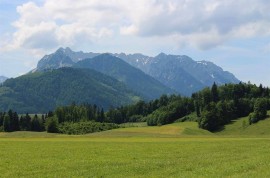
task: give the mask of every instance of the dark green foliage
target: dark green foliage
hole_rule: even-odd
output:
[[[9,117],[10,127],[10,131],[18,131],[20,130],[19,125],[19,117],[17,113],[12,111],[13,110],[9,110],[7,114]]]
[[[75,101],[78,103],[88,103],[95,104],[99,106],[103,106],[105,110],[112,106],[115,107],[132,103],[138,101],[139,96],[134,93],[122,83],[115,79],[90,69],[61,68],[61,69],[38,73],[38,72],[25,75],[14,79],[10,79],[5,82],[3,86],[0,87],[0,111],[7,111],[11,109],[15,110],[19,113],[44,113],[50,110],[54,110],[57,106],[68,105]]]
[[[260,98],[256,99],[256,101],[254,107],[254,112],[257,113],[258,117],[261,119],[262,119],[266,118],[267,114],[267,100],[264,98]]]
[[[29,114],[28,113],[24,116],[21,116],[20,119],[19,123],[20,121],[20,130],[25,131],[30,131],[31,129],[31,118]]]
[[[107,122],[117,123],[134,122],[139,122],[146,121],[146,116],[147,116],[160,108],[161,108],[168,105],[168,104],[178,100],[179,100],[183,99],[180,96],[172,95],[168,97],[167,95],[162,95],[159,99],[153,100],[147,103],[143,101],[140,101],[133,105],[126,106],[117,108],[115,109],[111,108],[106,114],[107,118]]]
[[[5,113],[1,112],[0,113],[0,127],[4,126],[3,125],[3,124]]]
[[[104,122],[106,118],[105,115],[103,108],[100,109],[97,105],[93,105],[87,104],[79,105],[71,104],[73,105],[63,107],[59,107],[55,110],[55,114],[58,119],[59,124],[60,123],[65,122],[73,122],[90,121]]]
[[[12,131],[12,127],[9,115],[5,115],[4,117],[3,124],[3,130],[6,132],[11,132]]]
[[[233,119],[246,116],[250,113],[254,111],[254,113],[250,114],[250,123],[256,122],[266,117],[266,113],[267,109],[270,109],[269,100],[269,88],[264,88],[261,84],[258,88],[256,85],[249,84],[245,84],[240,82],[239,84],[227,84],[223,86],[217,87],[214,83],[211,89],[207,88],[199,92],[193,94],[192,97],[195,101],[194,101],[196,108],[197,114],[198,116],[201,110],[203,114],[199,120],[199,127],[212,131],[218,130],[224,125],[228,123]],[[263,99],[260,97],[264,97]]]
[[[31,121],[31,131],[37,131],[38,132],[43,131],[44,127],[43,129],[43,123],[41,119],[40,120],[36,114]]]
[[[57,133],[59,132],[58,123],[58,119],[55,117],[49,117],[51,118],[47,118],[45,125],[46,123],[46,131],[49,133]]]
[[[254,106],[254,112],[249,115],[249,122],[250,124],[258,122],[260,120],[261,120],[265,119],[267,115],[268,103],[267,99],[263,98],[259,98],[257,99],[256,100]]]
[[[218,88],[215,82],[212,86],[211,91],[211,97],[213,98],[211,98],[213,102],[217,102],[219,99]]]
[[[180,118],[191,113],[194,109],[193,100],[188,98],[183,98],[179,97],[178,99],[158,109],[151,114],[147,116],[147,124],[150,125],[162,125],[166,124],[171,123]]]
[[[97,132],[114,129],[118,128],[120,127],[116,124],[108,123],[102,123],[96,122],[89,121],[85,122],[75,122],[77,123],[69,122],[65,122],[59,125],[59,133],[67,134],[78,135],[84,134]]]
[[[218,115],[218,110],[216,104],[217,103],[212,102],[207,105],[205,110],[202,113],[202,114],[201,118],[200,118],[198,123],[200,128],[205,129],[211,131],[217,130],[219,128],[220,124],[220,119]]]
[[[18,112],[14,112],[13,114],[12,112],[12,116],[11,119],[12,117],[11,121],[12,129],[14,131],[19,131],[20,130],[19,121],[19,117],[17,113]]]

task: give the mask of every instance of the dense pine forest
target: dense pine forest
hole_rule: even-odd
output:
[[[248,83],[230,84],[226,84],[222,86],[218,86],[214,83],[211,88],[206,88],[198,92],[193,93],[191,97],[184,97],[177,95],[164,95],[157,99],[148,102],[140,101],[135,104],[123,106],[116,108],[111,108],[105,111],[96,105],[84,104],[77,105],[74,103],[69,106],[61,106],[56,108],[55,111],[42,115],[17,114],[11,110],[7,112],[0,112],[0,130],[5,132],[20,131],[44,131],[69,134],[83,134],[118,128],[120,123],[135,122],[146,122],[150,126],[162,125],[178,121],[194,120],[198,122],[198,127],[211,131],[217,131],[233,120],[245,116],[249,116],[249,125],[265,118],[266,118],[266,111],[270,109],[269,88]],[[188,116],[193,114],[193,118]]]

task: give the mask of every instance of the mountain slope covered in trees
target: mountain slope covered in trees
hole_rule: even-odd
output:
[[[72,102],[81,103],[92,103],[107,109],[112,106],[113,107],[129,104],[139,100],[139,96],[138,96],[122,83],[115,79],[90,69],[60,68],[62,69],[53,70],[45,72],[37,72],[12,79],[7,80],[0,88],[0,110],[5,111],[9,109],[15,110],[19,113],[44,113],[54,109],[58,106],[71,104]]]
[[[163,94],[171,94],[176,92],[162,84],[158,81],[136,68],[123,61],[122,59],[115,57],[109,54],[102,54],[93,58],[85,59],[74,64],[73,67],[80,68],[89,68],[105,74],[110,76],[126,84],[130,88],[137,93],[142,95],[146,99],[152,99],[159,98]]]

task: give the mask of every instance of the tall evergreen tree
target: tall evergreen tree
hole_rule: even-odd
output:
[[[31,121],[31,131],[42,131],[42,126],[41,121],[38,117],[36,113],[35,115]]]
[[[12,131],[11,127],[10,116],[9,115],[5,115],[4,117],[3,126],[3,130],[6,132],[11,132]]]
[[[19,121],[19,117],[17,113],[18,112],[14,112],[12,118],[12,130],[15,131],[19,131],[20,130]]]
[[[213,102],[218,102],[219,98],[218,92],[218,88],[215,82],[214,83],[212,86],[211,91],[211,97]]]

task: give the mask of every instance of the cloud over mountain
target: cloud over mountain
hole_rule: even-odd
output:
[[[46,0],[40,3],[29,2],[17,7],[19,17],[13,24],[15,31],[10,37],[9,41],[5,46],[6,49],[15,49],[23,47],[30,49],[40,50],[52,49],[62,45],[71,46],[81,45],[85,43],[98,43],[105,42],[107,38],[118,39],[120,35],[122,40],[129,40],[130,36],[141,39],[150,38],[154,38],[157,42],[161,43],[163,39],[170,40],[174,43],[181,46],[186,45],[202,49],[210,49],[222,44],[233,39],[244,38],[250,38],[256,36],[269,36],[270,18],[268,11],[270,8],[270,2],[265,0],[240,0],[236,1],[230,0],[219,0],[221,1],[209,0],[200,1],[194,0],[169,0],[165,1],[157,0],[151,0],[147,1],[143,0],[107,0],[101,1],[97,0],[85,1],[59,0],[60,1]]]

